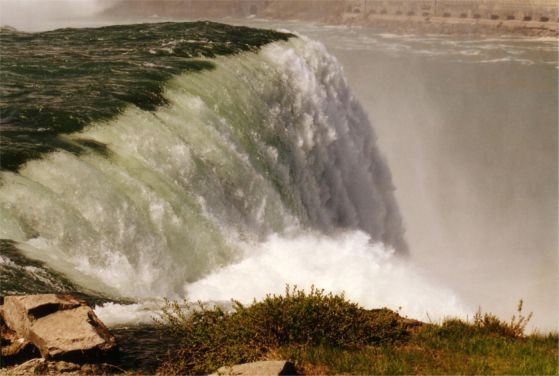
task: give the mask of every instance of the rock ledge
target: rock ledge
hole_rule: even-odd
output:
[[[48,360],[70,361],[76,363],[96,362],[112,359],[117,355],[117,345],[114,337],[85,302],[68,295],[42,294],[44,295],[8,296],[4,298],[4,305],[0,311],[2,324],[2,365],[12,364],[39,355]]]

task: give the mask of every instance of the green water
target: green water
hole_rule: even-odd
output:
[[[40,156],[46,152],[62,149],[75,153],[92,150],[102,153],[106,152],[104,145],[86,139],[69,142],[58,137],[62,133],[77,132],[93,121],[108,119],[120,113],[128,105],[132,104],[144,110],[153,110],[166,102],[162,94],[163,84],[173,76],[183,72],[209,70],[215,67],[212,58],[221,55],[231,55],[246,51],[253,51],[273,41],[288,39],[292,35],[274,31],[232,26],[208,22],[145,24],[76,29],[65,29],[36,33],[25,33],[4,29],[0,30],[0,82],[0,111],[1,125],[0,156],[2,169],[15,170],[26,161]]]

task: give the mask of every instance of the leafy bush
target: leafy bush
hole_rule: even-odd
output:
[[[324,290],[312,288],[309,293],[287,286],[284,296],[269,295],[264,299],[249,306],[234,301],[232,311],[227,311],[218,306],[210,307],[201,303],[193,305],[186,303],[181,307],[177,302],[167,302],[158,321],[161,328],[167,332],[180,338],[181,342],[175,354],[160,368],[160,372],[166,374],[201,374],[213,371],[221,366],[261,359],[267,354],[283,346],[292,345],[305,345],[349,349],[372,344],[389,343],[406,339],[408,335],[409,320],[402,319],[398,314],[387,309],[366,310],[354,303],[347,301],[344,295],[326,294]]]

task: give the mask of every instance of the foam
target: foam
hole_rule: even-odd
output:
[[[195,283],[184,285],[185,293],[190,301],[224,301],[235,299],[247,304],[270,293],[281,294],[287,284],[307,290],[313,285],[331,292],[344,292],[347,298],[360,304],[366,308],[388,307],[411,317],[423,320],[439,320],[449,316],[456,317],[465,317],[467,310],[454,293],[432,281],[408,262],[395,256],[394,251],[380,243],[371,243],[369,236],[361,231],[349,231],[331,237],[315,233],[306,233],[289,236],[272,235],[267,241],[252,246],[242,261],[222,268]]]
[[[155,300],[131,304],[121,304],[110,302],[95,306],[94,311],[104,324],[110,327],[115,327],[131,325],[149,325],[154,324],[154,318],[157,318],[163,304],[163,301]]]

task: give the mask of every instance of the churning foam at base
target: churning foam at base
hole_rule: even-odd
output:
[[[154,318],[159,317],[158,313],[159,313],[165,301],[161,300],[153,300],[132,304],[121,304],[110,302],[95,306],[94,310],[97,316],[101,319],[103,323],[110,327],[114,327],[131,325],[154,324]]]
[[[286,283],[308,291],[311,285],[324,289],[328,292],[344,293],[349,300],[357,302],[366,308],[388,307],[410,317],[422,320],[438,320],[450,316],[464,317],[466,311],[456,296],[450,291],[431,282],[408,262],[394,256],[394,252],[380,243],[371,243],[368,235],[360,231],[352,231],[339,234],[333,237],[315,234],[307,234],[290,237],[273,235],[266,241],[247,251],[246,257],[238,263],[222,268],[194,283],[185,285],[185,292],[190,300],[217,301],[236,299],[243,303],[250,303],[255,299],[261,299],[268,293],[283,294]]]
[[[202,279],[184,286],[184,292],[188,300],[221,303],[235,299],[246,305],[263,298],[268,294],[284,294],[286,284],[308,291],[312,285],[327,292],[342,293],[351,301],[356,302],[368,309],[385,307],[395,310],[408,317],[425,321],[439,321],[447,317],[465,317],[470,310],[465,308],[456,295],[448,289],[438,286],[407,260],[395,256],[394,251],[381,243],[372,243],[368,235],[360,231],[349,231],[330,236],[314,233],[294,235],[272,235],[264,242],[247,247],[242,261],[219,269]],[[153,316],[157,317],[163,302],[162,300],[148,300],[137,304],[125,305],[107,303],[94,309],[97,315],[110,326],[153,323]]]

